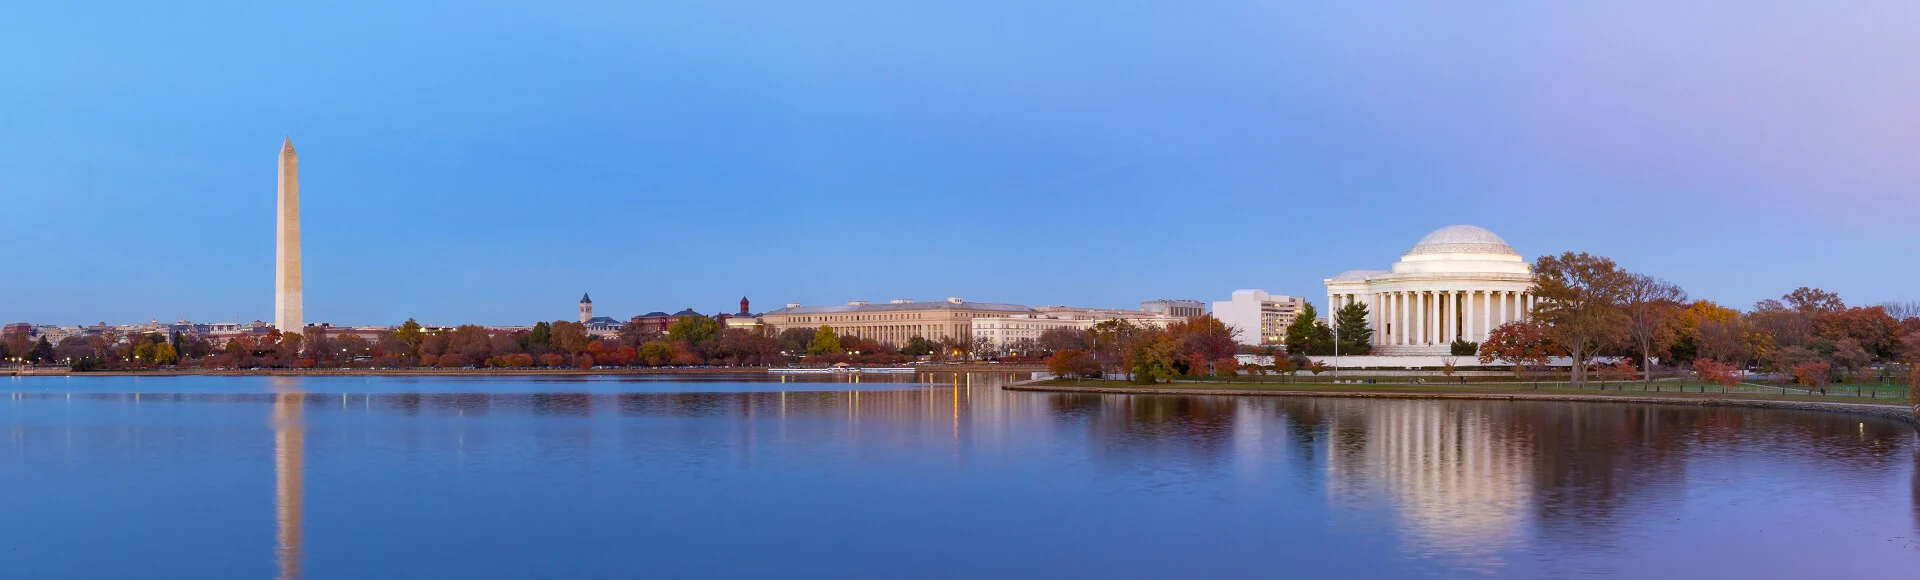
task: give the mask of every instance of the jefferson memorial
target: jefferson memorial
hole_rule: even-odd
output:
[[[1373,336],[1373,354],[1391,356],[1428,356],[1449,354],[1449,345],[1455,338],[1481,343],[1492,329],[1506,323],[1527,318],[1534,302],[1531,265],[1499,236],[1481,227],[1454,224],[1426,235],[1387,271],[1369,270],[1349,271],[1324,280],[1332,309],[1325,315],[1331,320],[1338,309],[1353,303],[1367,304]]]

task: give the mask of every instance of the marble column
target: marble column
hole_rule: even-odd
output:
[[[1442,297],[1440,291],[1432,291],[1431,296],[1431,302],[1428,322],[1429,326],[1426,344],[1431,345],[1439,342],[1442,331],[1441,325],[1442,321],[1441,317]]]
[[[1420,339],[1416,344],[1423,345],[1431,344],[1433,335],[1434,313],[1434,305],[1429,299],[1429,292],[1424,291],[1418,293],[1420,308]]]
[[[1513,306],[1513,291],[1503,291],[1500,296],[1500,317],[1498,321],[1501,324],[1507,324],[1513,322],[1514,309]]]
[[[1409,346],[1414,345],[1417,338],[1417,326],[1415,322],[1417,318],[1417,304],[1414,293],[1409,292],[1402,292],[1404,309],[1403,316],[1403,324],[1405,328],[1402,344]]]
[[[1492,321],[1493,305],[1493,292],[1486,292],[1484,298],[1486,301],[1483,317],[1483,325],[1481,337],[1475,340],[1484,342],[1486,336],[1489,335],[1493,327]]]
[[[1394,292],[1391,297],[1394,304],[1394,346],[1404,346],[1407,342],[1407,297],[1404,292]]]
[[[1462,319],[1464,326],[1463,338],[1469,341],[1477,342],[1476,333],[1477,328],[1473,320],[1475,312],[1475,306],[1473,302],[1478,295],[1477,291],[1470,290],[1466,292],[1463,302],[1464,306]]]

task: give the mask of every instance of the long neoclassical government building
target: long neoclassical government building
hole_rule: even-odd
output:
[[[1500,237],[1485,229],[1467,224],[1441,228],[1423,238],[1387,271],[1369,270],[1350,271],[1325,280],[1330,306],[1336,309],[1356,302],[1367,303],[1373,330],[1374,355],[1448,355],[1448,346],[1456,337],[1481,343],[1492,327],[1528,317],[1533,302],[1531,265]]]

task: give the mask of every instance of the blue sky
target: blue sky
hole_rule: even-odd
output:
[[[1920,2],[1371,2],[1350,6],[1265,2],[821,2],[501,3],[25,2],[0,24],[0,220],[14,264],[0,279],[0,319],[61,324],[271,318],[275,152],[284,135],[301,151],[308,320],[354,325],[422,321],[504,324],[571,317],[579,294],[591,291],[603,314],[729,309],[744,294],[762,310],[782,304],[963,296],[972,301],[1122,306],[1157,297],[1221,300],[1237,287],[1322,298],[1321,279],[1347,269],[1385,268],[1427,231],[1460,222],[1492,228],[1528,256],[1582,249],[1678,282],[1695,295],[1742,307],[1806,284],[1838,291],[1855,304],[1920,298],[1920,34]]]

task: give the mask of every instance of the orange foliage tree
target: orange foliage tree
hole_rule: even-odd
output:
[[[1544,328],[1540,325],[1528,322],[1511,322],[1495,328],[1481,344],[1478,355],[1481,364],[1491,364],[1497,362],[1514,366],[1516,377],[1523,377],[1527,368],[1547,365],[1553,353],[1553,345],[1548,339]]]
[[[1739,383],[1742,377],[1736,368],[1730,364],[1710,359],[1699,359],[1694,362],[1694,369],[1697,376],[1703,381],[1721,385],[1723,394]]]
[[[1796,383],[1811,389],[1818,388],[1824,395],[1825,387],[1829,384],[1831,377],[1831,365],[1823,361],[1806,361],[1795,365],[1792,369],[1792,374],[1795,379]]]
[[[1079,350],[1065,350],[1056,353],[1046,359],[1049,372],[1059,377],[1077,379],[1098,378],[1102,376],[1101,366],[1089,353]]]

